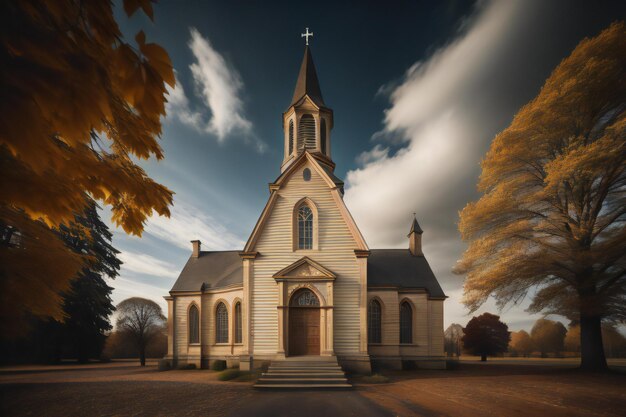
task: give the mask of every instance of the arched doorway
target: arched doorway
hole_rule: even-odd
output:
[[[318,297],[309,289],[304,288],[295,292],[291,298],[289,306],[289,356],[304,355],[320,355],[320,303]]]

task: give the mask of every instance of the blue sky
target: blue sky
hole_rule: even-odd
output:
[[[460,208],[478,197],[475,188],[481,159],[496,133],[507,127],[517,110],[534,96],[556,65],[586,36],[593,36],[614,20],[626,17],[625,7],[620,1],[547,1],[536,0],[397,2],[267,2],[161,1],[156,5],[154,23],[141,14],[128,19],[116,4],[116,16],[127,39],[132,40],[140,28],[146,32],[148,42],[160,43],[170,53],[179,83],[170,94],[161,143],[165,153],[165,160],[140,162],[151,176],[177,193],[171,219],[152,217],[142,238],[132,237],[115,228],[114,243],[125,263],[120,277],[111,282],[115,303],[130,296],[150,297],[165,307],[162,296],[166,295],[190,254],[192,239],[201,239],[205,250],[241,249],[269,196],[267,184],[277,178],[282,158],[282,114],[290,101],[305,46],[300,34],[308,26],[313,33],[311,47],[325,101],[335,112],[335,124],[331,137],[336,174],[347,182],[345,200],[371,248],[408,247],[407,234],[414,211],[424,231],[424,251],[447,294],[445,325],[455,322],[465,324],[470,317],[460,302],[463,279],[449,272],[464,249],[456,228]],[[501,313],[512,329],[529,328],[536,317],[527,315],[524,302]],[[492,302],[479,311],[497,311]],[[107,221],[111,214],[105,209],[102,216]]]

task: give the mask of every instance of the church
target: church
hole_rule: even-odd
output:
[[[332,358],[347,372],[370,373],[372,366],[444,368],[443,304],[446,298],[422,251],[422,231],[416,219],[408,226],[408,237],[405,249],[370,249],[343,200],[344,184],[334,173],[335,165],[332,158],[333,111],[324,102],[308,41],[291,102],[282,116],[284,156],[277,179],[269,184],[269,198],[243,249],[228,251],[203,251],[199,240],[192,241],[192,253],[166,299],[168,306],[168,359],[175,367],[190,364],[205,368],[220,359],[245,371],[269,363],[299,356]]]

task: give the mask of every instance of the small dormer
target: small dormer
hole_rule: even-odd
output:
[[[311,153],[315,153],[332,163],[330,148],[330,132],[333,126],[333,111],[325,105],[322,95],[315,67],[309,46],[306,46],[304,56],[296,84],[291,104],[283,116],[284,140],[284,158],[280,172],[284,172],[294,159],[306,149]]]

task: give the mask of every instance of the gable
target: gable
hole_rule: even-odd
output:
[[[318,263],[307,257],[304,257],[290,265],[273,275],[276,280],[287,279],[293,279],[295,280],[305,278],[308,280],[313,279],[332,280],[336,278],[335,274]]]
[[[315,202],[324,201],[324,215],[318,220],[333,223],[332,227],[339,227],[341,223],[353,240],[353,249],[368,250],[367,245],[357,226],[343,201],[341,189],[335,177],[329,176],[328,171],[322,167],[313,155],[306,150],[298,158],[274,183],[270,184],[271,194],[267,204],[256,225],[244,249],[247,252],[254,252],[260,237],[264,232],[273,213],[277,210],[281,213],[279,217],[282,224],[282,233],[287,233],[285,226],[292,227],[292,215],[284,212],[292,209],[298,201],[306,197]],[[303,179],[303,169],[310,169],[311,177],[309,181]],[[274,221],[274,229],[278,225]]]

